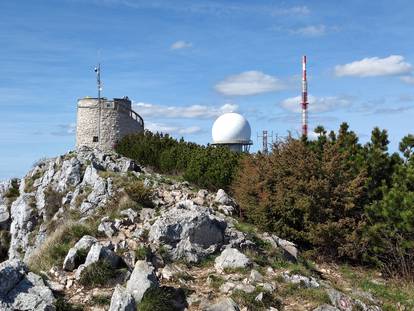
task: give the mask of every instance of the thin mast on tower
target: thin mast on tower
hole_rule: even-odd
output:
[[[308,106],[308,98],[307,87],[308,89],[307,83],[307,79],[306,66],[307,60],[306,56],[303,56],[302,61],[302,100],[301,104],[302,110],[302,136],[307,137],[308,131],[308,110],[307,112]]]
[[[101,72],[100,63],[98,63],[98,65],[94,70],[96,74],[97,81],[98,97],[98,142],[100,141],[101,135],[101,93],[102,89],[101,78]]]

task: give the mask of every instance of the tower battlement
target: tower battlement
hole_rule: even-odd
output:
[[[132,110],[131,102],[128,97],[120,98],[115,98],[111,100],[104,98],[94,98],[86,97],[78,100],[77,107],[76,149],[82,146],[87,146],[93,148],[98,148],[102,150],[109,150],[113,149],[119,140],[126,135],[144,131],[144,121],[141,116]]]

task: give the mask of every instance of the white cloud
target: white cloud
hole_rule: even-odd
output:
[[[339,65],[335,66],[335,74],[340,77],[345,76],[356,76],[361,77],[380,76],[395,75],[407,73],[412,70],[412,65],[409,63],[404,61],[404,57],[399,55],[392,55],[385,58],[374,57],[370,58],[365,58],[359,61],[355,61],[344,65]]]
[[[414,85],[414,76],[412,76],[406,75],[408,76],[403,76],[399,78],[404,82],[408,84],[410,84]]]
[[[159,132],[171,134],[185,135],[189,135],[198,133],[202,131],[202,130],[199,126],[182,127],[160,123],[147,122],[146,125],[146,129],[147,129],[153,132]]]
[[[152,104],[148,103],[139,102],[133,104],[134,110],[139,114],[144,117],[176,118],[211,118],[216,117],[224,113],[229,112],[234,112],[238,110],[238,105],[229,103],[223,105],[218,107],[216,106],[199,105],[183,106],[169,106]]]
[[[291,33],[300,35],[308,37],[315,37],[324,35],[327,31],[327,27],[324,25],[312,25],[308,26],[291,30]]]
[[[308,7],[306,6],[292,6],[294,7],[284,8],[279,8],[272,10],[272,14],[275,15],[306,15],[310,14],[310,11]]]
[[[284,83],[276,77],[265,74],[259,71],[247,71],[241,73],[237,75],[233,75],[228,77],[224,80],[218,83],[215,87],[217,91],[225,95],[238,95],[243,96],[250,95],[254,95],[267,92],[283,90],[286,87]]]
[[[52,135],[57,136],[70,136],[75,134],[76,130],[76,123],[71,123],[69,124],[62,124],[58,125],[58,129],[51,132]]]
[[[180,40],[173,43],[170,48],[172,50],[176,50],[190,48],[192,47],[192,43],[181,40]]]
[[[314,112],[325,112],[334,110],[340,108],[346,107],[351,105],[351,101],[345,97],[330,96],[324,97],[316,97],[310,95],[308,98],[309,105],[308,107],[309,111]],[[281,106],[285,109],[289,111],[297,113],[301,112],[301,95],[296,97],[288,98],[282,101]]]

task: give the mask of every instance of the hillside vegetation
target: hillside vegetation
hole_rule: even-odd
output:
[[[299,244],[311,258],[377,267],[386,275],[414,280],[414,136],[408,134],[400,143],[401,156],[397,153],[389,154],[388,149],[389,142],[387,132],[376,127],[372,132],[370,141],[363,146],[356,135],[344,122],[336,135],[332,130],[329,135],[321,125],[316,130],[318,137],[314,142],[290,137],[275,143],[270,154],[236,155],[223,148],[204,147],[149,132],[142,134],[129,136],[122,140],[117,148],[118,152],[139,162],[153,167],[156,171],[179,175],[201,187],[231,189],[240,207],[243,220],[256,225],[265,230],[276,233]]]

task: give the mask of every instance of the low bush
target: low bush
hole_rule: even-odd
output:
[[[155,311],[153,310],[162,311],[177,311],[182,310],[182,308],[174,304],[174,300],[180,297],[178,296],[183,296],[183,293],[180,292],[173,288],[165,287],[150,287],[145,293],[141,301],[137,307],[137,310],[142,311]]]
[[[219,148],[208,146],[206,147],[192,143],[185,142],[182,138],[179,142],[167,135],[160,134],[156,134],[146,131],[146,132],[127,136],[123,138],[117,146],[116,151],[123,155],[136,160],[139,164],[150,166],[155,170],[164,174],[178,174],[183,175],[185,179],[200,187],[204,187],[216,190],[219,188],[228,189],[238,165],[240,154],[232,152],[227,148],[223,147]]]
[[[147,260],[150,258],[151,254],[151,249],[147,246],[140,246],[142,247],[138,247],[135,251],[135,256],[136,260]]]
[[[108,284],[111,279],[115,277],[116,271],[112,267],[110,263],[106,260],[101,260],[91,264],[84,269],[81,273],[79,281],[79,284],[90,288],[98,286],[102,286]]]
[[[152,207],[152,190],[144,185],[142,181],[138,180],[134,180],[136,181],[131,182],[125,187],[125,191],[132,200],[139,204],[141,204],[148,207]]]
[[[232,298],[241,306],[246,307],[250,311],[261,311],[267,310],[271,307],[279,309],[282,305],[280,300],[275,296],[266,291],[262,291],[260,288],[256,288],[252,293],[248,293],[241,290],[236,290],[231,294],[231,298]],[[256,300],[256,297],[261,293],[263,293],[263,297],[262,300]]]

